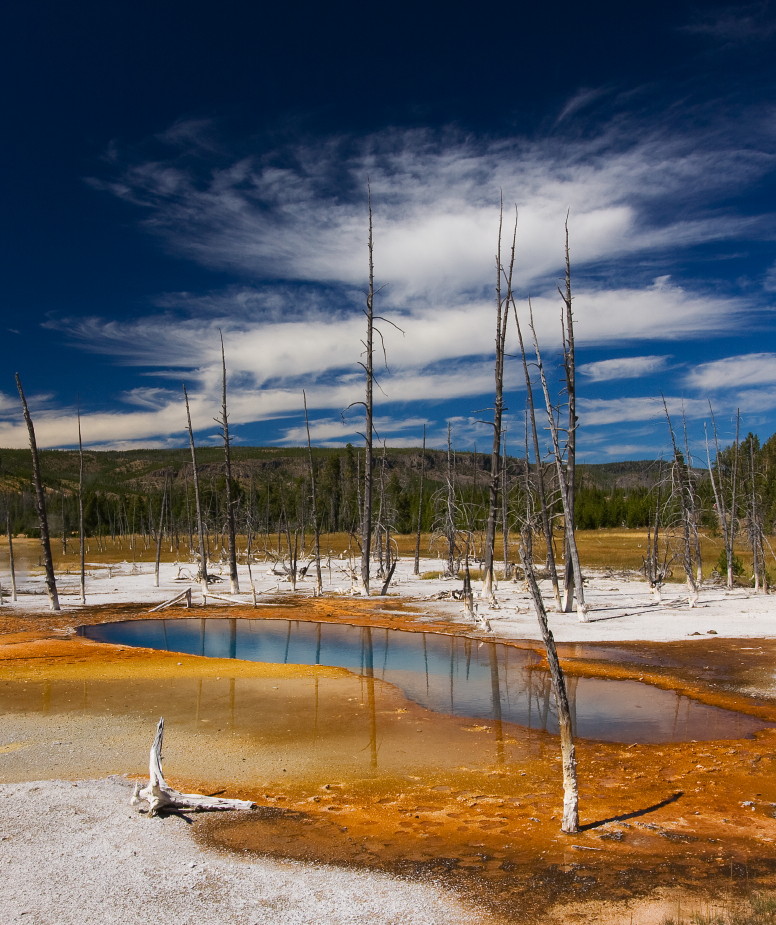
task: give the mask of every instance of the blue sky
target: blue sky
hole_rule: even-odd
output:
[[[568,211],[579,371],[579,457],[588,462],[657,457],[667,449],[661,394],[675,415],[685,414],[694,452],[703,457],[703,428],[712,402],[723,441],[731,439],[738,407],[744,428],[766,438],[776,431],[776,341],[772,335],[776,294],[776,68],[776,8],[770,3],[512,4],[395,3],[377,10],[356,2],[276,7],[243,3],[9,2],[0,16],[0,64],[3,87],[2,319],[6,375],[0,386],[0,447],[27,444],[12,374],[21,373],[42,447],[73,446],[79,406],[85,445],[108,448],[185,445],[181,383],[189,390],[198,440],[214,440],[220,399],[220,329],[226,345],[232,431],[243,445],[303,443],[302,389],[306,390],[313,438],[320,446],[359,442],[360,372],[367,263],[367,181],[373,190],[377,311],[401,329],[383,325],[388,367],[379,371],[378,437],[395,446],[418,445],[425,424],[430,445],[443,446],[449,420],[458,449],[487,448],[491,436],[479,420],[492,400],[495,261],[500,195],[509,218],[518,209],[516,288],[522,313],[530,294],[546,359],[551,363],[560,340],[558,283],[563,271],[563,224]],[[524,394],[518,362],[509,363],[508,441],[514,452],[521,450]]]

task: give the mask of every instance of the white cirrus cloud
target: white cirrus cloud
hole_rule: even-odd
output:
[[[513,200],[519,208],[517,265],[520,286],[531,287],[563,269],[563,219],[571,210],[572,257],[577,268],[662,250],[728,239],[757,224],[754,219],[708,209],[709,201],[766,173],[773,165],[765,152],[719,136],[669,135],[659,129],[619,125],[601,131],[594,140],[568,139],[559,147],[556,138],[484,140],[427,131],[387,131],[361,139],[333,138],[280,151],[203,157],[196,143],[186,146],[186,133],[178,133],[171,155],[125,165],[113,179],[91,181],[94,185],[142,208],[148,230],[161,237],[169,248],[207,266],[235,271],[248,278],[361,285],[366,277],[366,177],[371,178],[377,279],[390,283],[387,297],[394,305],[435,293],[439,299],[492,287],[499,196],[503,190],[509,228]]]
[[[732,356],[699,365],[689,372],[685,379],[686,384],[701,391],[715,391],[721,389],[737,390],[750,386],[776,384],[776,353],[767,353],[763,352]]]
[[[649,355],[645,356],[628,356],[589,363],[582,365],[578,368],[579,374],[594,382],[601,382],[631,378],[638,378],[654,374],[665,370],[671,357],[670,355]]]

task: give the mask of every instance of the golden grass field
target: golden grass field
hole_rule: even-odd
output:
[[[641,571],[647,543],[647,530],[621,528],[578,531],[577,537],[583,568]],[[153,561],[156,553],[155,544],[150,538],[140,536],[86,538],[86,558],[88,562]],[[351,555],[354,559],[361,556],[357,538],[344,533],[322,535],[321,546],[324,555]],[[79,547],[77,538],[68,538],[66,552],[60,537],[52,538],[52,548],[56,569],[73,570],[79,567]],[[701,539],[704,577],[708,578],[717,564],[722,548],[721,537],[704,535]],[[162,561],[191,561],[188,537],[181,535],[177,544],[165,538],[161,553]],[[262,558],[265,550],[285,552],[285,538],[272,534],[255,536],[252,541],[252,549],[257,558]],[[420,554],[422,558],[446,556],[444,542],[427,533],[421,536]],[[19,537],[14,542],[15,554],[37,561],[40,547],[38,540]],[[404,556],[414,556],[416,537],[407,533],[391,536],[393,550]],[[744,582],[751,573],[751,553],[739,542],[734,552],[744,565]],[[680,540],[678,536],[672,545],[676,556],[673,566],[673,581],[684,581],[680,555]],[[299,558],[304,559],[313,549],[313,536],[309,532],[299,538]],[[211,536],[209,540],[210,555],[216,560],[220,557],[223,544],[220,537]],[[7,561],[7,539],[0,536],[0,569]],[[544,559],[544,543],[537,538],[534,551],[535,561],[540,562]],[[514,534],[510,541],[510,560],[518,559],[517,538]],[[496,563],[503,561],[503,545],[501,536],[496,538]],[[238,548],[242,554],[247,547],[246,536],[238,537]],[[562,535],[556,535],[556,555],[562,552]],[[475,552],[482,547],[483,536],[474,536]],[[771,545],[776,546],[776,539],[772,538]]]

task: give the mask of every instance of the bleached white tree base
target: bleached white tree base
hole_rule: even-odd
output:
[[[149,784],[141,789],[140,784],[136,784],[130,802],[140,812],[147,812],[151,817],[165,811],[205,811],[248,810],[256,808],[256,804],[250,801],[212,797],[196,794],[184,794],[170,787],[165,780],[162,770],[162,747],[164,731],[164,719],[160,717],[153,744],[150,751],[149,768]],[[148,804],[148,810],[141,807],[144,802]]]

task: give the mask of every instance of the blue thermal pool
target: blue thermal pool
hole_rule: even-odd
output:
[[[432,711],[494,722],[507,722],[535,730],[558,731],[549,677],[536,653],[499,643],[456,636],[294,620],[213,618],[131,621],[80,627],[78,633],[95,641],[206,656],[283,664],[320,665],[344,668],[362,676],[387,682],[399,688],[407,698]],[[769,725],[753,717],[698,702],[690,698],[640,682],[569,677],[567,683],[576,736],[612,742],[649,743],[743,738]]]

